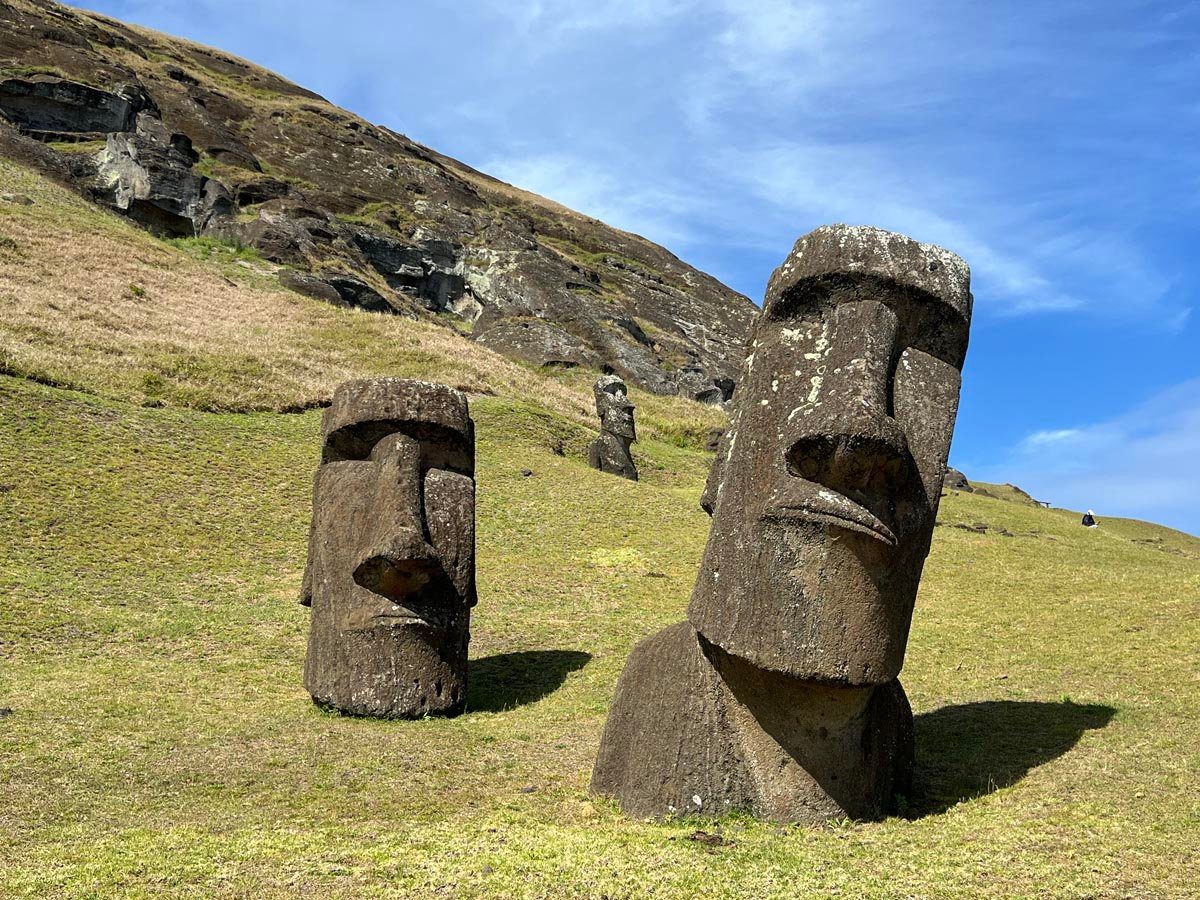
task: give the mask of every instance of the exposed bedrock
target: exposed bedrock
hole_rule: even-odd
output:
[[[330,302],[388,314],[455,316],[480,344],[536,366],[573,366],[617,374],[632,386],[721,405],[729,401],[754,309],[749,301],[650,242],[521,191],[331,105],[315,94],[232,56],[67,7],[0,4],[0,55],[10,76],[0,81],[0,151],[77,187],[81,192],[164,234],[205,235],[254,247],[272,264],[295,271],[281,279]],[[103,150],[71,152],[64,142],[103,142]]]
[[[138,112],[155,109],[153,103],[140,86],[128,84],[118,86],[111,92],[48,75],[35,75],[28,78],[10,78],[0,81],[0,112],[22,131],[44,139],[83,135],[102,136],[109,133],[133,131]]]

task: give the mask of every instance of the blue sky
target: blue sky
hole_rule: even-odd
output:
[[[422,2],[275,0],[91,0],[81,5],[246,56],[369,118],[497,176],[656,241],[759,302],[767,278],[800,234],[827,222],[870,223],[944,245],[965,257],[973,269],[976,313],[952,462],[980,480],[1011,481],[1058,505],[1150,519],[1200,534],[1200,316],[1196,306],[1200,188],[1200,2],[926,2],[739,0],[426,0]]]

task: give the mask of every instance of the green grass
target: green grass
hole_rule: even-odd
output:
[[[1089,531],[1072,514],[965,494],[946,496],[922,588],[903,677],[917,714],[918,773],[906,816],[877,823],[787,829],[741,819],[657,825],[632,821],[587,794],[587,780],[616,677],[633,642],[682,616],[708,525],[697,504],[708,455],[655,437],[635,446],[646,477],[638,485],[590,471],[580,459],[590,431],[530,400],[477,397],[480,603],[473,617],[471,707],[462,718],[404,723],[343,718],[316,710],[299,684],[309,614],[294,602],[303,563],[320,414],[219,414],[157,409],[0,377],[0,706],[13,709],[0,723],[0,896],[222,896],[676,897],[933,896],[1194,897],[1200,827],[1196,711],[1200,706],[1200,541],[1156,526],[1112,519]],[[713,849],[687,838],[698,826],[733,842]]]
[[[106,140],[90,140],[88,141],[69,141],[50,142],[46,145],[57,152],[81,155],[93,155],[106,148]]]

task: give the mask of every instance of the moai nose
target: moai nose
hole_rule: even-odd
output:
[[[443,571],[436,550],[426,541],[422,503],[420,444],[414,438],[401,434],[392,434],[381,440],[370,456],[378,468],[377,513],[364,543],[364,550],[354,569],[354,579],[359,585],[399,603],[414,596]]]
[[[353,576],[356,583],[371,591],[402,605],[406,598],[413,597],[443,571],[435,550],[414,528],[399,528],[380,543],[369,548],[357,565]]]
[[[895,312],[878,301],[865,300],[838,305],[831,343],[821,365],[821,403],[815,415],[804,419],[804,433],[794,436],[786,450],[789,473],[847,495],[862,492],[886,492],[890,482],[904,474],[908,450],[904,433],[891,414],[892,368],[897,349],[897,328]]]

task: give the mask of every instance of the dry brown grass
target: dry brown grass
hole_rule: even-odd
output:
[[[472,393],[525,398],[577,422],[591,425],[595,417],[586,376],[552,379],[480,347],[450,329],[432,323],[338,308],[279,288],[272,267],[229,248],[202,243],[178,246],[163,242],[18,165],[0,159],[0,186],[34,199],[32,207],[0,202],[0,371],[132,402],[230,411],[291,410],[321,404],[344,379],[383,373],[450,383]],[[695,434],[720,421],[720,414],[679,398],[642,397],[648,430]]]

